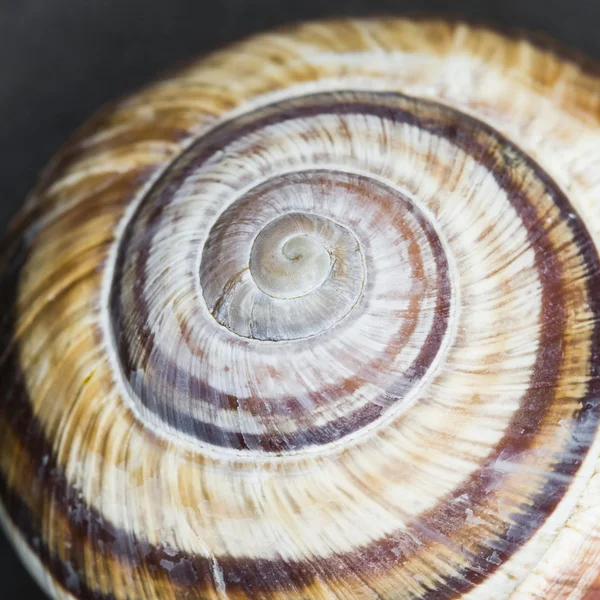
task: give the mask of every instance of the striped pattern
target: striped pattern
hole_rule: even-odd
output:
[[[304,25],[249,40],[191,66],[101,113],[73,137],[49,167],[5,241],[0,261],[2,277],[0,379],[0,518],[35,577],[55,599],[280,598],[590,600],[600,593],[599,433],[600,275],[597,236],[600,231],[600,83],[592,69],[537,45],[462,24],[389,20]]]

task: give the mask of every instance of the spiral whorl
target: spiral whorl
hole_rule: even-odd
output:
[[[214,227],[203,254],[200,282],[209,311],[217,321],[242,337],[259,340],[282,341],[306,338],[326,331],[350,313],[361,297],[365,281],[364,257],[357,239],[353,232],[331,218],[336,209],[330,206],[323,217],[315,213],[319,206],[330,203],[332,193],[347,197],[347,190],[352,184],[348,176],[326,172],[303,172],[281,176],[249,192],[250,198],[242,200],[226,212]],[[250,223],[256,223],[258,233],[250,229]],[[223,262],[222,257],[228,257],[227,266]]]
[[[0,403],[0,515],[34,574],[55,598],[107,600],[142,598],[252,599],[593,600],[600,587],[600,504],[598,497],[600,334],[600,211],[600,81],[577,61],[531,43],[462,24],[388,19],[310,24],[255,38],[204,60],[104,112],[74,137],[46,174],[14,227],[0,263],[4,289],[0,377],[5,384]]]
[[[279,451],[328,444],[355,432],[412,399],[411,389],[420,386],[447,339],[453,294],[448,259],[433,222],[401,188],[402,169],[412,168],[412,178],[425,177],[427,165],[408,164],[406,152],[416,152],[407,137],[407,146],[368,156],[369,147],[380,148],[386,129],[402,131],[418,109],[414,102],[395,94],[339,93],[278,102],[222,125],[190,148],[143,200],[123,236],[112,285],[111,325],[120,350],[120,365],[137,407],[158,427],[165,425],[197,440],[228,449]],[[336,138],[324,136],[322,131],[338,131]],[[373,146],[362,146],[371,137]]]

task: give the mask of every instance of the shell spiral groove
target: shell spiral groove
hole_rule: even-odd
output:
[[[592,600],[600,597],[600,265],[598,235],[600,231],[600,79],[592,66],[536,43],[459,23],[389,19],[306,24],[251,39],[192,65],[102,112],[76,134],[48,169],[6,238],[0,261],[2,284],[0,436],[0,517],[25,562],[45,589],[56,599],[197,598],[269,598]]]

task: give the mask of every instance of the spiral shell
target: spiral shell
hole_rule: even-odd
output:
[[[0,517],[27,565],[52,597],[60,600],[191,599],[251,599],[592,600],[600,597],[600,396],[600,203],[600,80],[594,66],[539,43],[459,23],[389,19],[306,24],[248,40],[194,64],[100,113],[71,140],[47,169],[6,239],[1,259]]]

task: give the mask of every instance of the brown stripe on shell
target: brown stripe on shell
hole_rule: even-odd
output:
[[[586,444],[576,441],[589,439],[589,432],[598,426],[598,364],[593,361],[588,394],[582,399],[572,440],[564,455],[570,457],[556,464],[556,472],[566,476],[562,481],[549,480],[542,493],[532,499],[521,515],[512,515],[514,525],[506,529],[502,537],[495,541],[497,546],[488,548],[489,555],[471,550],[472,567],[458,576],[443,576],[438,588],[421,596],[429,599],[458,597],[500,566],[486,560],[495,551],[502,562],[510,557],[538,528],[563,495],[569,480],[576,472],[587,449]],[[286,562],[233,560],[230,564],[219,556],[219,566],[241,581],[231,583],[232,594],[237,588],[256,593],[260,590],[281,589],[281,572],[289,574],[290,581],[306,582],[305,563]],[[532,445],[544,417],[544,408],[550,388],[535,389],[514,418],[514,422],[495,455],[507,450],[514,456]],[[370,569],[390,569],[398,566],[399,558],[392,551],[406,532],[400,532],[342,558],[334,558],[329,566],[332,570],[344,563],[344,573],[350,567],[367,576]],[[33,440],[35,418],[29,411],[29,401],[16,388],[11,397],[16,404],[4,402],[2,407],[6,421],[21,429],[22,439],[28,439],[28,447],[32,450],[39,447],[41,454],[31,456],[43,471],[42,459],[50,448],[38,426],[38,440]],[[98,544],[108,532],[116,539],[127,539],[124,548],[137,548],[141,541],[127,538],[128,534],[115,528],[100,515],[93,516],[93,510],[83,504],[77,506],[77,515],[84,515],[79,526],[69,516],[65,517],[82,543]],[[580,220],[571,220],[570,224],[585,260],[588,276],[588,300],[595,316],[600,314],[599,264],[597,254]],[[457,506],[445,501],[413,525],[414,533],[420,536],[432,530],[448,538],[465,524]],[[466,483],[451,496],[458,499],[466,489],[469,493],[472,507],[475,511],[487,502],[487,488],[492,484],[498,488],[501,482],[493,467],[493,457]],[[561,322],[560,283],[559,273],[550,264],[540,271],[547,280],[546,305],[548,323]],[[545,383],[555,374],[560,355],[550,350],[553,344],[542,345],[538,361],[543,361],[538,372]],[[534,166],[536,176],[545,182],[563,216],[573,211],[565,197],[542,171]],[[78,497],[78,491],[59,490],[60,486],[50,485],[56,504],[67,510],[66,497]],[[14,520],[19,520],[18,514],[26,515],[27,522],[33,522],[30,516],[13,501],[6,501],[7,489],[2,494]],[[19,380],[15,363],[7,359],[3,363],[16,387]],[[597,356],[600,345],[599,328],[596,320],[592,355]],[[132,557],[111,547],[111,555],[129,563]],[[90,523],[96,520],[100,529],[96,535],[89,536]],[[521,217],[531,220],[530,227],[535,225],[534,214],[525,210]],[[177,553],[194,564],[205,559]],[[495,157],[482,153],[477,156],[494,164]],[[401,561],[409,559],[414,553],[408,550]],[[539,245],[544,240],[541,235],[534,240]],[[513,200],[524,202],[524,198],[515,197],[513,188]],[[13,332],[5,327],[4,332],[10,337]],[[272,578],[269,584],[265,576],[270,573]],[[549,341],[555,342],[551,334],[547,333]],[[48,569],[57,569],[47,561]],[[519,433],[525,424],[526,434]],[[150,551],[155,552],[162,557],[158,548]],[[533,230],[536,236],[542,232]]]
[[[371,114],[380,118],[411,124],[450,140],[468,154],[485,164],[489,170],[511,168],[514,161],[508,154],[519,156],[518,149],[497,132],[450,108],[392,93],[335,92],[290,100],[249,113],[230,123],[225,123],[191,147],[170,169],[144,200],[129,223],[123,239],[140,240],[140,233],[136,226],[143,227],[143,240],[136,254],[134,279],[139,288],[133,313],[140,316],[135,329],[141,333],[133,353],[122,333],[127,327],[124,317],[130,310],[120,302],[124,262],[133,252],[126,243],[121,246],[113,281],[111,308],[113,327],[125,380],[130,380],[126,373],[136,371],[132,366],[141,360],[155,372],[164,373],[174,386],[183,376],[159,347],[155,347],[154,335],[147,325],[147,306],[144,299],[145,265],[158,219],[182,182],[212,156],[235,140],[267,126],[294,119],[324,114]],[[308,442],[304,437],[288,439],[268,436],[255,439],[247,434],[226,430],[181,414],[172,406],[162,407],[151,402],[153,392],[141,390],[141,401],[144,406],[180,430],[210,444],[241,449],[259,447],[268,451],[300,448]],[[540,236],[536,212],[527,199],[519,196],[519,189],[508,173],[494,172],[499,185],[505,189],[527,228],[531,240]],[[205,398],[224,410],[239,407],[239,397],[232,406],[231,399],[206,383],[183,373],[189,382],[190,398]],[[316,432],[310,443],[324,443],[338,439],[364,423],[363,418],[349,419],[349,427],[343,424],[339,431],[327,427],[325,437]],[[444,333],[448,303],[440,309],[439,327],[443,330],[433,332],[433,352],[438,348]],[[477,134],[495,140],[509,152],[498,157],[476,138]],[[542,359],[544,381],[550,381],[546,374],[559,364],[555,356]],[[548,269],[550,259],[533,243],[539,261]],[[381,412],[372,407],[362,414],[370,420],[378,417]],[[342,393],[349,382],[343,382],[337,388],[325,390],[332,394]],[[531,160],[526,165],[538,176],[542,171]],[[288,406],[291,399],[281,398],[276,400]],[[129,391],[139,398],[139,389]],[[562,209],[563,216],[571,209]],[[548,190],[553,184],[547,180]]]
[[[241,398],[225,394],[199,378],[183,373],[159,347],[154,347],[154,335],[147,324],[148,309],[143,292],[146,280],[144,261],[150,254],[151,236],[145,237],[141,250],[135,252],[123,244],[114,277],[115,284],[112,293],[113,334],[117,340],[121,363],[130,392],[146,408],[173,427],[201,441],[218,446],[236,449],[258,448],[275,453],[334,442],[378,419],[387,407],[400,400],[419,382],[437,355],[447,331],[452,295],[448,263],[436,232],[418,208],[402,194],[377,181],[354,175],[352,183],[347,182],[347,174],[317,170],[300,172],[270,180],[267,185],[279,185],[280,180],[300,180],[313,177],[338,181],[372,195],[378,193],[386,194],[417,219],[434,255],[437,270],[435,324],[429,332],[416,359],[406,372],[398,374],[392,386],[372,402],[325,425],[306,429],[302,428],[290,433],[279,433],[275,422],[267,434],[257,435],[228,430],[182,412],[172,405],[164,402],[148,385],[148,378],[135,387],[127,373],[135,372],[134,364],[144,364],[144,372],[161,373],[174,386],[182,387],[190,399],[206,400],[220,409],[235,412],[241,409],[266,416],[280,412],[291,414],[301,423],[311,417],[295,397],[280,397],[269,399],[255,397]],[[137,256],[134,279],[140,291],[135,297],[136,332],[142,332],[133,342],[137,349],[133,353],[123,334],[132,327],[125,315],[129,311],[120,301],[122,284],[129,280],[124,278],[123,262],[132,255]],[[335,385],[328,385],[315,392],[307,391],[316,405],[326,403],[328,398],[350,393],[364,383],[363,375],[359,371]],[[387,345],[392,348],[401,348],[417,325],[415,319],[409,319]],[[391,350],[379,357],[379,369],[387,369],[394,356]],[[413,253],[417,279],[422,278],[420,259]],[[139,232],[127,231],[123,239],[140,239]],[[418,312],[415,293],[409,312]],[[146,231],[156,230],[156,225],[150,222]],[[244,198],[249,198],[259,191],[251,190]],[[133,229],[136,219],[135,215],[128,226]],[[266,406],[279,406],[267,411]],[[165,184],[158,182],[159,189]],[[202,154],[204,160],[210,155]]]
[[[548,241],[544,244],[544,232],[537,227],[535,210],[531,209],[508,174],[493,172],[498,181],[509,193],[509,197],[527,227],[535,249],[541,275],[545,283],[545,333],[537,362],[538,381],[547,384],[557,377],[560,360],[560,344],[557,348],[552,344],[562,339],[563,333],[553,328],[563,321],[561,305],[560,273],[552,261],[552,245]],[[502,548],[488,548],[488,554],[472,553],[472,557],[478,557],[474,566],[461,577],[450,578],[441,586],[426,596],[431,599],[456,597],[483,579],[482,572],[489,575],[500,566],[488,560],[496,551],[503,563],[520,545],[530,538],[561,498],[567,486],[564,482],[549,481],[542,494],[533,500],[532,505],[541,508],[536,519],[531,517],[531,510],[520,517],[514,517],[517,525],[507,528]],[[510,451],[513,457],[530,447],[542,422],[544,414],[543,407],[552,393],[551,385],[536,389],[536,380],[532,390],[513,419],[513,424],[490,461],[453,495],[454,500],[468,491],[474,508],[486,498],[488,487],[494,477],[498,484],[498,475],[493,468],[493,460],[504,451]],[[491,171],[498,166],[499,157],[491,153],[474,139],[463,136],[452,124],[445,126],[434,121],[426,123],[415,118],[415,125],[426,127],[448,138],[488,166]],[[598,257],[582,223],[578,220],[570,222],[577,233],[575,238],[586,261],[588,273],[592,275],[589,285],[589,300],[598,297]],[[432,529],[444,524],[443,535],[448,535],[465,523],[458,509],[448,514],[444,512],[449,504],[443,502],[440,510],[423,519]],[[574,211],[568,201],[547,175],[533,162],[522,156],[523,162],[541,179],[565,218]],[[583,439],[589,439],[589,431],[597,426],[598,414],[596,390],[584,400],[578,417]],[[585,450],[574,440],[570,458],[556,465],[556,471],[570,478],[576,472]],[[381,115],[382,109],[358,103],[348,106],[341,104],[330,105],[325,109],[334,112],[365,112],[370,108]],[[372,556],[358,552],[357,564],[372,564],[368,559],[385,562],[384,544],[376,544]],[[502,141],[503,146],[517,152],[513,145],[491,129],[461,114],[461,119]],[[598,325],[595,326],[594,345],[597,353],[598,343]],[[397,555],[388,555],[391,564],[397,563]],[[304,108],[308,114],[315,112],[315,106]],[[591,381],[597,378],[598,373],[591,373]],[[594,303],[594,314],[598,315],[598,306]],[[398,118],[398,112],[392,110],[394,118]]]
[[[462,542],[455,550],[467,553],[470,567],[443,573],[436,585],[413,596],[439,600],[456,597],[484,581],[535,533],[563,496],[589,448],[591,434],[597,432],[598,412],[598,267],[597,252],[583,224],[576,217],[568,222],[585,262],[587,299],[594,323],[586,394],[579,399],[573,435],[561,452],[545,488],[527,499],[523,512],[515,511],[507,517],[514,522],[499,538],[487,541],[497,544],[493,554],[491,544],[481,544],[478,549],[467,537],[470,531],[464,524],[464,507],[460,502],[445,505],[446,500],[460,500],[457,490],[410,525],[409,530],[429,540],[425,548],[415,546],[413,538],[404,531],[386,537],[366,548],[357,548],[354,552],[309,563],[298,561],[250,561],[232,559],[225,564],[224,576],[232,574],[241,581],[226,581],[228,596],[270,597],[272,591],[287,598],[308,596],[311,583],[319,585],[315,594],[323,596],[330,592],[329,583],[342,595],[348,590],[387,598],[402,594],[404,589],[379,586],[378,574],[385,578],[395,569],[414,576],[413,564],[422,552],[424,561],[433,559],[426,552],[435,552],[436,557],[446,557],[443,541]],[[102,569],[88,560],[90,554],[101,559],[106,553],[115,577],[133,583],[127,594],[150,595],[154,593],[188,597],[203,597],[204,587],[198,583],[194,585],[186,571],[180,577],[155,560],[197,560],[201,568],[210,567],[205,559],[149,546],[133,534],[121,530],[81,499],[80,492],[67,481],[56,457],[56,443],[45,439],[47,433],[32,408],[33,398],[28,398],[17,354],[14,318],[14,299],[1,295],[0,333],[3,349],[0,370],[3,380],[11,392],[0,399],[0,432],[17,435],[31,457],[21,473],[0,471],[0,496],[10,515],[60,585],[74,585],[65,561],[56,554],[58,539],[45,546],[46,537],[53,528],[75,532],[76,542],[71,550],[65,549],[79,578],[78,587],[71,590],[77,597],[110,600],[126,597],[122,587],[109,595],[100,593],[97,576]],[[546,372],[540,370],[532,392],[533,407],[522,405],[503,441],[510,460],[518,461],[519,455],[534,446],[550,416],[550,405],[536,414],[534,405],[544,406],[544,394],[551,395],[551,384],[542,377]],[[480,493],[479,504],[468,505],[476,512],[492,503],[487,487],[501,488],[503,480],[496,472],[492,456],[461,488]],[[550,285],[557,284],[544,295],[548,319],[556,316],[560,322],[561,281],[552,279],[552,269],[559,265],[545,264],[540,252],[536,259]],[[592,94],[587,105],[572,89],[584,79],[578,76],[577,82],[569,82],[571,97],[555,99],[565,112],[572,106],[582,107],[592,118]],[[573,210],[554,184],[539,168],[535,176],[547,183],[565,219]],[[6,289],[16,293],[20,266],[2,279]],[[560,353],[550,357],[546,370],[552,378],[561,359]],[[129,538],[111,548],[104,543],[122,532]],[[219,586],[210,570],[202,582],[214,590]],[[496,164],[494,154],[481,147],[481,156],[492,165]],[[517,427],[522,417],[527,430],[522,437]],[[161,582],[175,579],[172,587],[151,581],[154,576]],[[584,599],[591,600],[597,594],[593,585]],[[343,585],[348,581],[357,583],[353,590]],[[515,181],[504,181],[506,187],[514,187]],[[23,249],[14,254],[26,260]],[[30,474],[36,484],[27,488]],[[568,402],[568,398],[556,397],[557,402]],[[559,335],[561,341],[567,340],[567,332]],[[54,515],[48,504],[58,506]],[[553,87],[542,81],[544,90]],[[545,354],[538,353],[538,365]],[[547,331],[546,340],[555,342]],[[533,213],[525,216],[536,221]],[[298,585],[290,584],[296,576]],[[555,251],[548,241],[549,252]],[[328,582],[321,587],[318,580]],[[467,534],[460,535],[463,526]]]
[[[59,512],[54,517],[64,519],[69,535],[69,545],[80,550],[72,553],[70,570],[43,545],[43,532],[35,516],[19,495],[7,485],[4,475],[0,476],[0,495],[13,521],[56,579],[81,599],[111,600],[115,596],[102,594],[85,586],[83,563],[79,562],[84,546],[91,544],[95,552],[121,562],[121,568],[139,568],[168,576],[173,584],[200,592],[198,586],[202,580],[210,586],[212,567],[210,559],[154,546],[117,527],[82,500],[79,492],[71,487],[54,458],[51,445],[44,438],[41,428],[30,411],[17,369],[10,372],[14,387],[11,397],[14,401],[0,408],[11,410],[13,423],[31,455],[31,465],[36,465],[39,502],[46,502],[48,491]],[[468,482],[428,514],[411,524],[412,531],[399,532],[349,554],[320,561],[324,572],[341,570],[341,574],[368,576],[371,570],[392,569],[423,550],[423,537],[434,544],[464,523],[464,506],[454,501],[467,490],[471,495],[470,506],[478,510]],[[533,498],[529,513],[511,517],[514,523],[504,537],[488,549],[489,555],[471,552],[461,545],[461,551],[468,553],[473,565],[459,577],[451,577],[442,581],[440,587],[420,595],[420,599],[437,600],[453,598],[470,589],[500,566],[488,560],[494,552],[505,561],[528,540],[561,498],[567,484],[566,480],[560,483],[550,481],[539,497]],[[228,593],[240,592],[250,594],[294,589],[296,584],[309,585],[308,573],[309,563],[289,561],[231,559],[219,557],[219,565],[227,582]],[[570,448],[564,453],[571,457],[557,466],[559,472],[569,477],[575,474],[586,449],[576,438],[586,439],[585,434],[598,422],[599,404],[585,401],[578,416],[580,431],[574,430]],[[498,475],[487,465],[471,479],[479,489],[478,502],[485,503],[487,485],[494,479],[494,487],[499,487]],[[186,565],[180,577],[165,567],[166,563]],[[4,364],[13,367],[18,366],[11,355]],[[397,551],[401,540],[404,553],[399,557]],[[82,578],[74,579],[73,572],[80,573]],[[409,540],[420,539],[419,546]]]

